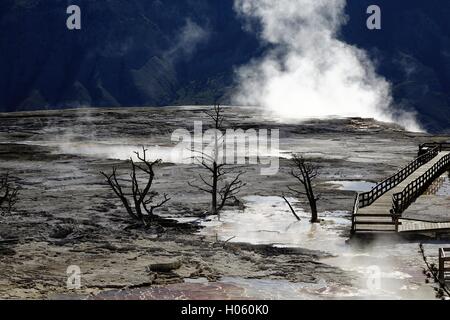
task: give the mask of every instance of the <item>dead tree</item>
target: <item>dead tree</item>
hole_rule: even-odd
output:
[[[423,272],[426,277],[425,283],[429,283],[431,278],[433,278],[435,283],[439,284],[439,288],[435,288],[436,294],[436,298],[443,299],[450,298],[450,289],[447,285],[446,282],[441,280],[439,276],[439,270],[434,263],[430,263],[425,253],[425,249],[421,242],[419,245],[419,252],[422,256],[424,263],[425,261],[426,269],[423,270]]]
[[[0,177],[0,214],[9,214],[13,210],[14,206],[17,202],[19,189],[14,186],[8,173],[7,172],[4,176]]]
[[[237,200],[236,196],[241,188],[246,185],[240,179],[243,173],[242,171],[233,174],[233,170],[229,168],[230,165],[220,160],[220,152],[223,148],[224,136],[222,132],[224,119],[223,110],[220,105],[214,105],[213,110],[204,112],[212,121],[215,131],[212,154],[208,154],[202,151],[197,150],[193,150],[194,154],[198,154],[198,156],[193,156],[193,160],[197,162],[210,174],[207,179],[203,175],[199,174],[201,185],[199,185],[189,182],[189,185],[201,191],[211,194],[211,215],[218,215],[228,201],[232,199]]]
[[[299,182],[303,189],[304,190],[299,190],[292,187],[287,188],[298,198],[306,197],[308,201],[310,207],[311,213],[311,222],[315,223],[319,222],[317,208],[317,202],[320,198],[314,194],[314,187],[313,183],[314,179],[318,176],[318,167],[304,159],[301,155],[294,154],[291,161],[292,167],[290,174]]]
[[[163,199],[156,203],[154,199],[158,196],[157,192],[151,190],[152,185],[155,177],[154,167],[162,162],[161,160],[149,161],[146,154],[147,150],[143,148],[143,152],[142,156],[139,152],[135,152],[136,155],[141,164],[139,164],[130,157],[131,169],[130,177],[131,179],[131,194],[125,193],[123,188],[121,185],[117,176],[117,170],[114,166],[111,174],[101,173],[105,178],[107,182],[115,194],[121,201],[127,212],[133,219],[143,222],[146,225],[153,220],[155,209],[160,208],[170,200],[166,193],[163,195]],[[138,171],[146,175],[146,182],[143,189],[139,185]]]

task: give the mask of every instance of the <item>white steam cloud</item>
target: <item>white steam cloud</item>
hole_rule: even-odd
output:
[[[353,117],[374,118],[380,121],[395,122],[412,131],[422,131],[413,114],[392,108],[391,86],[385,79],[376,74],[374,66],[364,51],[338,40],[337,35],[347,18],[344,11],[347,0],[234,0],[235,11],[250,21],[257,19],[261,26],[260,35],[261,39],[271,45],[272,49],[264,56],[237,70],[238,79],[240,86],[234,97],[234,103],[242,105],[259,105],[285,120],[302,120],[312,118],[343,117]]]

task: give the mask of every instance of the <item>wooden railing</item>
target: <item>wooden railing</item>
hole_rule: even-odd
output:
[[[356,215],[359,209],[359,195],[357,192],[356,196],[353,209],[352,220],[352,226],[351,233],[353,234],[355,231],[356,223]]]
[[[450,268],[446,268],[445,265],[446,262],[450,262],[450,256],[447,256],[447,253],[450,253],[450,248],[440,248],[439,251],[439,282],[444,285],[445,285],[446,279],[447,281],[450,277],[446,277],[446,273],[450,273]]]
[[[359,193],[357,197],[358,204],[358,208],[362,208],[368,206],[384,194],[396,186],[404,180],[421,166],[426,163],[433,159],[439,152],[439,146],[435,146],[431,149],[430,149],[424,154],[418,157],[408,165],[392,176],[381,182],[374,187],[371,191],[363,193]]]
[[[430,150],[435,148],[437,147],[438,148],[438,152],[446,151],[450,151],[450,143],[440,143],[434,142],[432,143],[425,143],[420,145],[419,148],[419,152],[418,156],[421,156],[426,153]]]
[[[402,214],[415,199],[423,193],[430,184],[446,170],[450,165],[450,154],[447,154],[422,175],[415,180],[410,183],[404,188],[402,192],[396,193],[393,196],[393,206],[392,213],[397,217]],[[436,148],[432,149],[435,150]]]

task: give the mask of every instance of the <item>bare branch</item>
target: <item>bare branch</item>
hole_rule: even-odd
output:
[[[301,221],[300,217],[298,216],[290,203],[285,196],[282,196],[282,197],[288,205],[291,211],[295,217],[298,221]]]
[[[307,193],[293,188],[293,187],[288,186],[288,190],[295,194],[306,195],[307,195]]]
[[[144,210],[148,213],[149,216],[153,216],[154,212],[154,210],[161,207],[169,201],[172,199],[170,198],[169,198],[167,194],[164,194],[164,199],[157,204],[150,207],[150,209],[147,208],[147,205],[151,203],[151,201],[149,202],[144,202],[143,205]]]
[[[219,163],[218,158],[220,148],[222,148],[224,135],[220,130],[222,129],[224,120],[223,109],[219,104],[215,104],[211,109],[204,112],[206,116],[212,120],[214,128],[221,134],[215,134],[215,143],[213,152],[214,156],[206,154],[201,150],[194,150],[195,153],[201,156],[194,156],[195,161],[201,165],[205,169],[209,172],[210,176],[209,180],[200,175],[200,179],[204,186],[200,186],[188,181],[188,185],[204,192],[211,194],[211,210],[212,214],[218,214],[226,204],[227,200],[234,198],[241,188],[246,185],[240,180],[241,172],[230,182],[226,181],[226,177],[233,171],[226,169],[227,165],[226,163]],[[217,203],[219,199],[221,203]]]
[[[161,207],[171,199],[166,195],[164,195],[164,199],[155,205],[148,208],[148,205],[152,204],[157,193],[151,190],[155,176],[154,170],[154,166],[162,162],[161,160],[149,161],[147,155],[147,151],[143,146],[142,150],[142,154],[139,152],[135,152],[138,160],[142,162],[142,164],[138,164],[131,158],[129,162],[131,165],[131,171],[130,175],[131,183],[131,194],[126,194],[124,193],[117,177],[117,170],[114,166],[111,174],[101,173],[105,178],[107,182],[115,194],[121,201],[129,215],[134,219],[138,220],[146,224],[145,218],[152,218],[154,209]],[[142,189],[139,184],[138,171],[145,174],[147,178],[144,188]],[[134,206],[130,205],[130,202],[126,196],[131,196]],[[144,215],[143,210],[147,212],[147,216]]]
[[[200,173],[199,176],[203,183],[209,187],[213,188],[211,187],[213,187],[212,184],[206,181]]]
[[[188,185],[201,191],[207,192],[208,193],[212,193],[211,189],[207,189],[196,185],[190,182],[188,182]]]
[[[240,172],[230,183],[225,184],[225,185],[219,192],[220,197],[222,201],[218,208],[219,212],[225,205],[227,200],[228,200],[234,197],[239,190],[246,185],[240,180],[240,176],[244,173]]]

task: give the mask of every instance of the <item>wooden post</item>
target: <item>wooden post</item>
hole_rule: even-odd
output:
[[[444,269],[445,263],[444,259],[445,257],[444,250],[445,249],[441,248],[439,250],[439,281],[441,285],[445,284],[445,267]]]
[[[355,225],[356,221],[356,215],[358,211],[359,207],[359,199],[360,195],[357,191],[355,198],[355,200],[352,215],[352,223],[351,232],[352,236],[356,231],[356,227]]]

